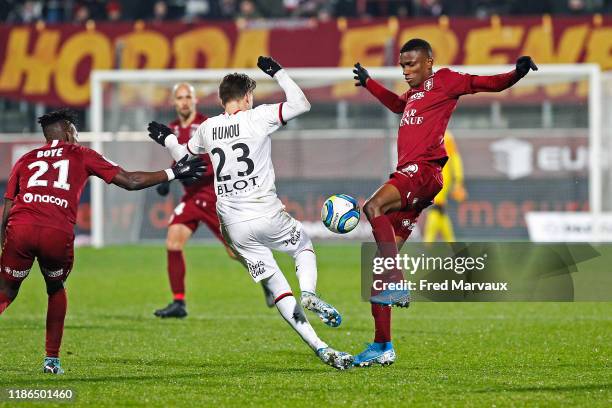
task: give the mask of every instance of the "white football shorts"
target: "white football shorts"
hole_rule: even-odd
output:
[[[232,247],[247,269],[254,281],[258,282],[273,275],[280,269],[273,256],[272,250],[282,251],[294,257],[302,251],[314,249],[311,240],[304,230],[302,224],[291,216],[284,210],[271,215],[228,225],[221,225],[222,232],[227,243]]]

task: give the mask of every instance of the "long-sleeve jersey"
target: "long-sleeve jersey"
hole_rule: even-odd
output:
[[[109,184],[121,169],[118,165],[106,159],[95,151],[83,146],[53,140],[45,145],[27,153],[18,160],[11,171],[4,198],[15,201],[9,214],[8,225],[24,224],[51,227],[71,233],[76,222],[77,210],[82,191],[89,176],[97,176]]]
[[[209,153],[213,164],[217,199],[217,213],[222,224],[226,225],[267,216],[281,210],[283,206],[276,193],[274,170],[271,157],[271,135],[288,121],[310,110],[310,104],[302,91],[283,69],[275,74],[274,78],[285,92],[287,101],[277,104],[263,105],[243,111],[229,112],[210,118],[201,124],[194,135],[185,146],[180,144],[172,134],[165,139],[165,145],[175,160],[188,153],[194,155]]]
[[[367,89],[389,109],[395,113],[402,114],[399,126],[397,143],[398,157],[398,169],[405,167],[408,163],[446,159],[448,155],[444,145],[444,136],[448,123],[460,96],[480,92],[498,92],[508,88],[518,81],[518,77],[515,71],[497,75],[487,76],[480,76],[461,73],[444,68],[434,73],[424,81],[419,87],[411,89],[399,96],[371,78],[367,82]]]

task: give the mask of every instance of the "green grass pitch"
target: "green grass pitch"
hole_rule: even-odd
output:
[[[155,319],[151,312],[169,302],[165,251],[160,245],[77,250],[75,267],[68,281],[68,313],[62,350],[63,377],[40,373],[44,350],[44,319],[47,301],[43,281],[36,268],[25,282],[15,303],[0,318],[0,388],[72,388],[76,394],[74,406],[294,406],[323,407],[341,405],[385,407],[416,406],[612,406],[612,303],[415,303],[407,310],[393,310],[394,343],[399,357],[395,365],[339,372],[321,363],[274,310],[265,306],[262,292],[238,263],[229,260],[220,246],[191,246],[186,250],[188,318],[180,321]],[[318,245],[319,291],[343,313],[343,325],[335,330],[323,325],[315,316],[308,315],[320,337],[334,347],[354,353],[361,351],[364,343],[373,339],[369,305],[359,300],[359,246]],[[294,289],[298,288],[291,259],[279,254],[280,263]]]

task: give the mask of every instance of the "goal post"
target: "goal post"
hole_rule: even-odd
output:
[[[594,64],[541,65],[538,72],[531,72],[511,89],[500,94],[480,94],[462,97],[449,128],[454,133],[463,156],[470,199],[464,204],[449,204],[451,215],[459,220],[456,230],[461,239],[528,239],[523,213],[531,211],[588,211],[595,221],[603,212],[602,109],[602,79],[599,66]],[[317,221],[317,207],[324,194],[347,193],[363,199],[384,181],[396,163],[395,141],[399,120],[364,90],[354,88],[351,67],[341,68],[287,68],[289,75],[303,88],[313,105],[313,110],[273,135],[273,160],[278,167],[279,196],[288,198],[288,210],[304,221],[311,234],[320,239],[332,238]],[[175,117],[168,92],[175,82],[193,82],[200,100],[199,106],[210,116],[221,112],[215,91],[224,75],[238,70],[258,81],[254,104],[280,102],[285,98],[277,84],[259,69],[204,69],[200,70],[127,70],[93,71],[91,78],[91,113],[92,147],[131,170],[161,168],[167,165],[168,156],[159,146],[148,140],[145,129],[150,120],[169,121]],[[157,197],[152,192],[126,193],[113,190],[94,177],[91,191],[92,244],[99,247],[110,243],[137,242],[162,238],[158,231],[150,231],[148,226],[127,224],[146,221],[141,212]],[[398,67],[368,68],[370,75],[398,93],[407,89]],[[123,231],[110,221],[109,208],[118,202],[130,203],[132,212]],[[511,71],[514,66],[496,65],[492,66],[458,66],[449,68],[472,74],[487,75]],[[365,221],[349,238],[366,239],[370,234]],[[512,191],[526,198],[513,202],[508,198]],[[130,159],[123,163],[117,156]]]

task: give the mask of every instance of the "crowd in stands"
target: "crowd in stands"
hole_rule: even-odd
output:
[[[404,17],[469,16],[483,18],[493,15],[536,15],[543,14],[580,15],[612,12],[612,0],[345,0],[138,0],[108,0],[0,0],[0,22],[17,24],[41,21],[48,23],[70,22],[79,24],[88,20],[101,21],[132,21],[136,20],[159,21],[184,21],[189,22],[202,19],[217,20],[250,19],[315,18],[323,20],[339,17],[355,17],[360,18],[393,16]]]

